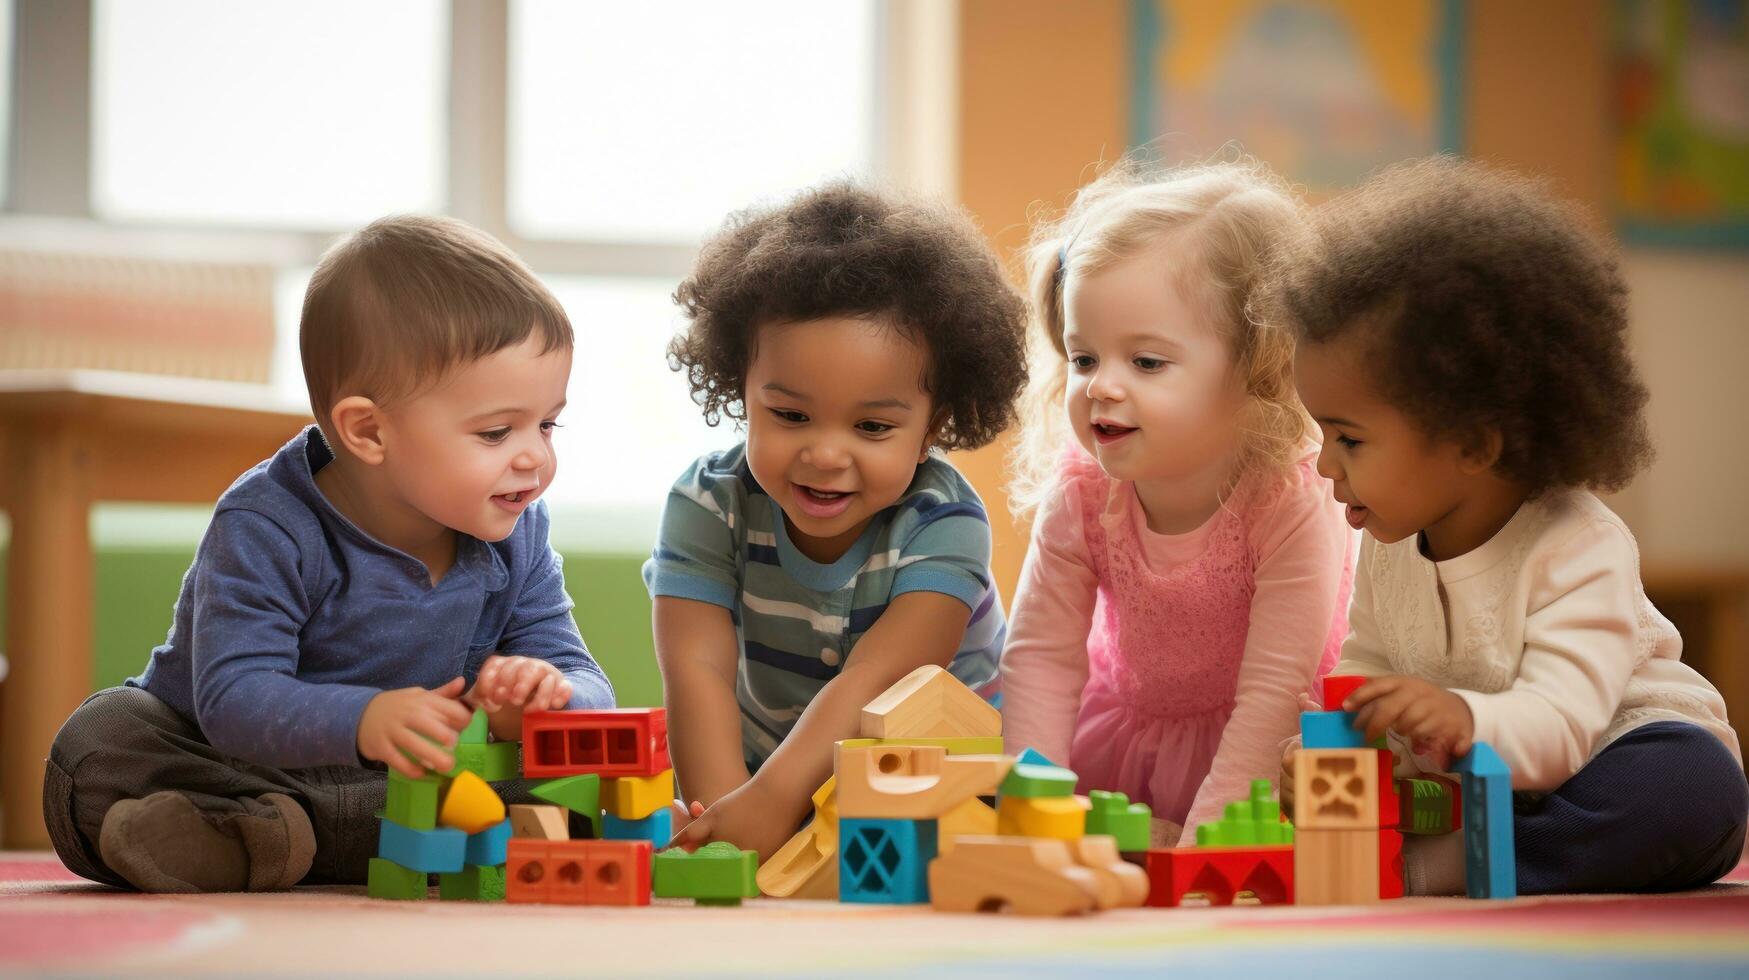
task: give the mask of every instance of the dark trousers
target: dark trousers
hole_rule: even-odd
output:
[[[1694,724],[1665,721],[1645,725],[1619,737],[1558,789],[1541,797],[1515,796],[1515,846],[1519,893],[1673,891],[1701,887],[1717,880],[1736,866],[1742,854],[1749,815],[1749,789],[1742,766],[1715,736]]]
[[[153,695],[140,689],[120,687],[95,693],[75,711],[56,736],[45,772],[44,817],[53,844],[64,865],[83,877],[124,888],[130,886],[103,863],[97,846],[103,818],[114,803],[164,790],[181,791],[215,822],[262,807],[255,799],[267,793],[282,793],[301,804],[309,815],[318,844],[306,884],[364,884],[370,858],[377,854],[378,826],[375,816],[386,803],[387,772],[348,765],[286,770],[247,762],[221,753],[207,743],[196,725]],[[506,802],[534,802],[525,780],[493,784]]]

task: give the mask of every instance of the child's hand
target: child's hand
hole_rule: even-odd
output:
[[[1343,709],[1356,712],[1356,727],[1363,730],[1369,740],[1378,738],[1388,729],[1419,744],[1445,747],[1454,757],[1468,754],[1474,734],[1474,720],[1466,702],[1456,694],[1418,678],[1400,675],[1390,675],[1369,680],[1344,701]]]
[[[366,759],[383,762],[396,771],[413,778],[425,775],[425,769],[444,773],[454,767],[454,758],[449,749],[455,745],[459,733],[470,721],[473,713],[458,700],[463,688],[463,679],[459,677],[432,691],[416,687],[386,691],[376,695],[367,703],[358,726],[357,744],[360,755]]]
[[[787,808],[754,778],[728,793],[707,809],[695,801],[690,808],[691,821],[670,840],[670,846],[678,846],[690,851],[711,841],[725,840],[744,850],[758,851],[758,860],[762,864],[793,835],[797,822],[785,819],[783,815]]]
[[[468,702],[487,711],[489,728],[496,738],[510,740],[520,738],[523,711],[528,710],[559,710],[569,705],[572,691],[570,683],[554,665],[542,659],[519,656],[491,655],[484,661],[475,684],[467,696]]]

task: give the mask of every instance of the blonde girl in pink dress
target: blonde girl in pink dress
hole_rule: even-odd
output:
[[[1176,844],[1181,829],[1218,818],[1225,803],[1246,797],[1250,780],[1277,776],[1282,741],[1296,733],[1301,703],[1335,662],[1343,639],[1356,538],[1315,464],[1315,432],[1293,390],[1291,338],[1253,322],[1246,309],[1272,243],[1301,230],[1301,207],[1279,181],[1258,166],[1227,164],[1178,170],[1152,180],[1122,168],[1081,190],[1065,216],[1037,231],[1027,261],[1040,336],[1011,495],[1019,512],[1034,514],[1032,540],[1014,602],[1003,660],[1005,741],[1010,752],[1029,746],[1079,773],[1082,789],[1115,789],[1154,807],[1156,844]]]

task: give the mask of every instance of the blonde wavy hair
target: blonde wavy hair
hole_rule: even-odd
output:
[[[1236,476],[1260,470],[1286,471],[1317,433],[1296,394],[1292,373],[1294,343],[1290,332],[1262,322],[1252,311],[1252,297],[1264,279],[1269,255],[1277,243],[1305,232],[1304,209],[1286,183],[1254,160],[1180,167],[1161,173],[1134,162],[1121,163],[1079,191],[1065,213],[1035,225],[1025,258],[1034,327],[1029,340],[1032,379],[1021,401],[1022,431],[1010,458],[1010,508],[1023,519],[1053,492],[1061,455],[1069,440],[1062,404],[1068,377],[1063,299],[1069,278],[1098,273],[1172,236],[1186,235],[1187,262],[1162,288],[1182,288],[1200,299],[1212,323],[1226,341],[1249,398],[1240,426],[1243,436]]]

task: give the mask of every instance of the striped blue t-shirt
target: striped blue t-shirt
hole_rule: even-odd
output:
[[[676,482],[667,499],[656,549],[642,571],[650,596],[672,596],[711,603],[729,609],[741,650],[737,689],[746,759],[755,767],[771,754],[819,690],[840,672],[859,639],[870,629],[895,596],[916,591],[939,592],[963,601],[973,613],[950,672],[988,698],[998,690],[998,662],[1005,635],[1005,619],[990,570],[991,536],[986,510],[972,487],[951,464],[933,455],[921,464],[901,499],[875,516],[850,550],[830,566],[811,561],[791,543],[780,506],[753,480],[742,445],[699,458]]]

